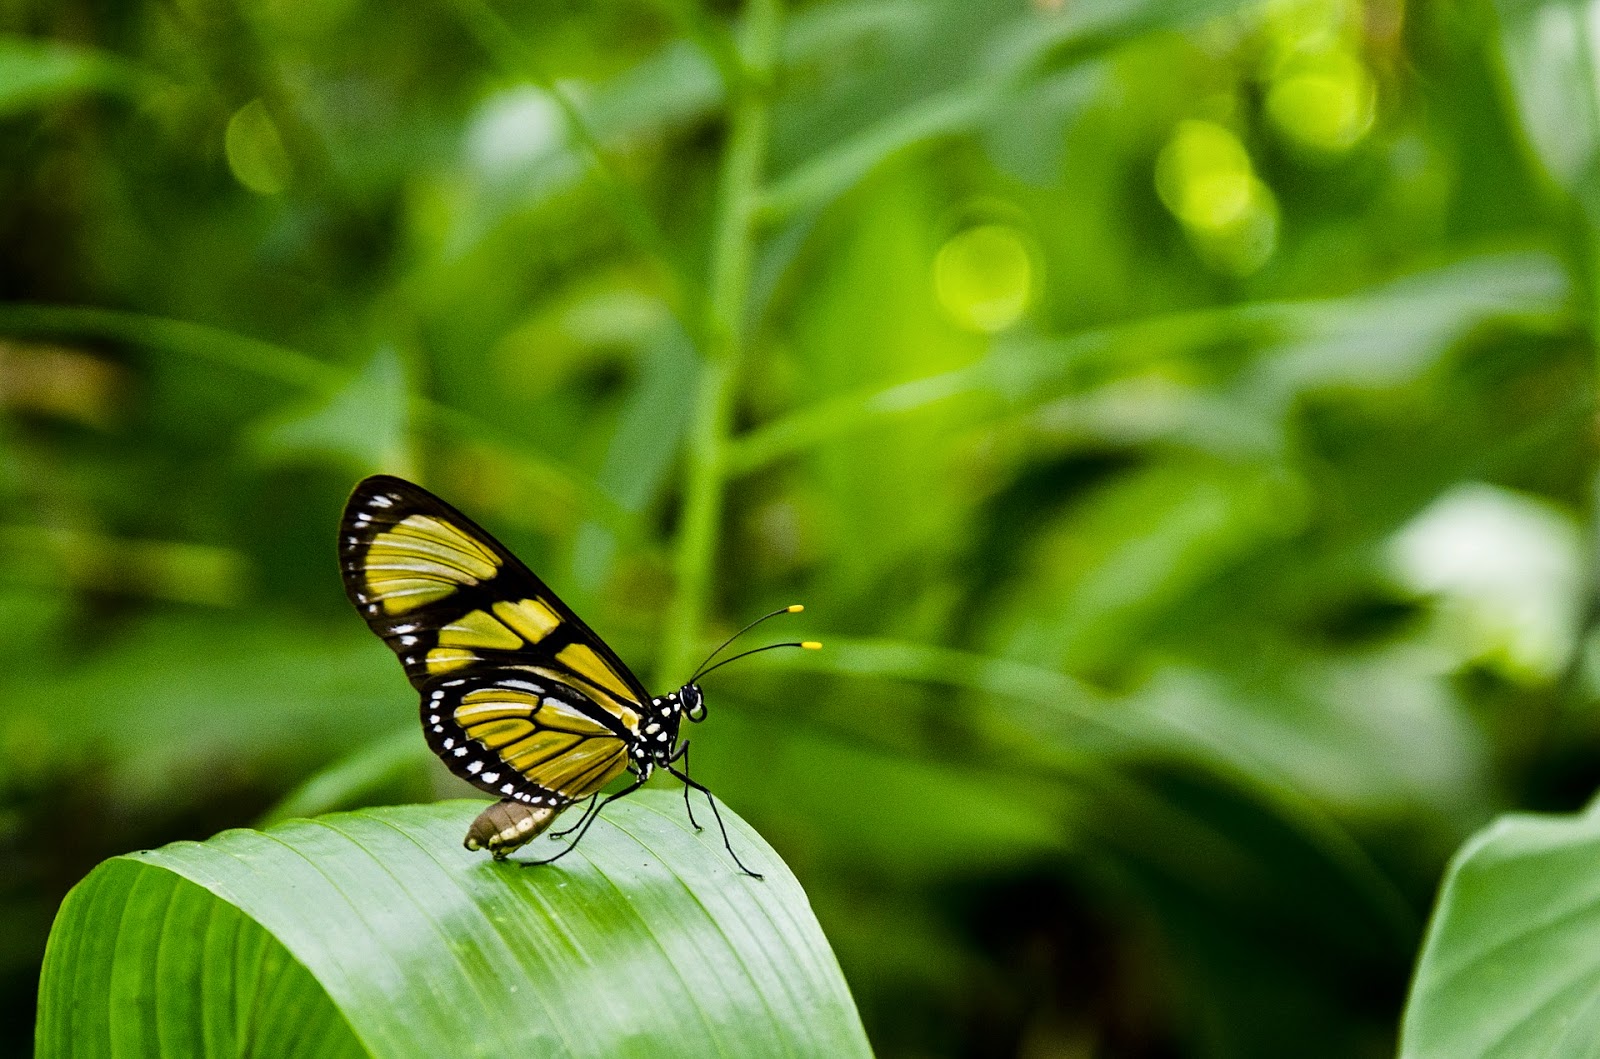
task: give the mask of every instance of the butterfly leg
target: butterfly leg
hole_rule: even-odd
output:
[[[732,847],[725,826],[722,821],[714,798],[708,788],[692,779],[684,772],[679,770],[670,763],[665,766],[670,773],[684,782],[687,788],[692,787],[705,795],[711,808],[724,841],[725,847],[736,864],[742,872],[758,880],[763,879],[762,875],[753,871],[743,864]]]
[[[682,758],[684,771],[687,775],[689,769],[689,741],[685,740],[675,753],[669,759],[669,764]],[[704,830],[696,820],[692,808],[690,797],[690,788],[686,783],[683,789],[683,795],[686,811],[689,821],[696,831]]]
[[[636,791],[644,782],[644,778],[637,778],[630,785],[622,790],[608,796],[603,800],[591,803],[577,827],[577,834],[567,846],[559,852],[547,858],[520,862],[520,866],[527,867],[550,864],[571,852],[579,843],[605,806]]]
[[[570,826],[559,830],[549,832],[550,838],[562,838],[581,827],[593,809],[599,796],[598,793],[590,797],[589,803],[585,807],[577,822]]]

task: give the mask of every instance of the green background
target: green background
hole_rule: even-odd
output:
[[[804,601],[772,634],[825,640],[824,652],[753,660],[712,677],[694,771],[773,844],[809,894],[882,1056],[1358,1056],[1391,1054],[1427,911],[1450,853],[1498,811],[1585,805],[1600,778],[1594,543],[1597,85],[1586,6],[1575,2],[1046,0],[576,3],[0,0],[0,923],[0,1026],[26,1047],[44,938],[64,892],[104,857],[288,815],[464,793],[426,754],[400,668],[344,601],[333,550],[338,511],[357,477],[380,470],[416,478],[483,522],[547,579],[658,690],[674,686],[719,637],[767,609]]]

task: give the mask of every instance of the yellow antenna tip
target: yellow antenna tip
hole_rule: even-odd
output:
[[[819,650],[823,647],[822,642],[812,641],[801,642],[801,647],[808,650]]]
[[[787,613],[799,613],[804,610],[804,606],[800,604],[794,604],[785,608]]]

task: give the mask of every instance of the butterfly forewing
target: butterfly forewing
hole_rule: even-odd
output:
[[[624,664],[556,595],[490,535],[448,504],[414,484],[379,475],[360,482],[347,505],[341,526],[340,555],[346,591],[369,625],[400,657],[410,682],[423,693],[422,713],[429,744],[455,772],[488,792],[537,804],[562,804],[592,794],[626,767],[629,747],[638,737],[647,694]]]

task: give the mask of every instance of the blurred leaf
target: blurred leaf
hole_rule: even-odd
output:
[[[1385,999],[1404,988],[1400,968],[1415,944],[1418,922],[1390,880],[1359,856],[1359,847],[1331,846],[1284,804],[1203,773],[1151,764],[1103,784],[1081,819],[1091,868],[1119,898],[1134,894],[1186,985],[1178,1000],[1194,1037],[1184,1054],[1264,1059],[1286,1056],[1327,1059],[1387,1054],[1393,1030]]]
[[[1595,1004],[1595,983],[1600,980],[1600,883],[1594,866],[1600,857],[1600,803],[1593,803],[1581,816],[1505,816],[1465,844],[1449,867],[1417,968],[1404,1016],[1401,1059],[1498,1059],[1515,1056],[1595,1056],[1600,1035],[1600,1011]]]
[[[745,708],[719,711],[703,738],[695,738],[695,774],[714,789],[742,789],[741,804],[786,851],[794,850],[815,875],[824,874],[847,862],[851,871],[881,872],[903,880],[918,880],[976,871],[998,871],[1059,851],[1070,837],[1063,821],[1069,799],[1040,778],[997,772],[980,764],[940,761],[912,753],[895,753],[870,739],[855,739],[774,710]]]
[[[315,399],[311,404],[256,426],[251,445],[260,458],[270,463],[312,458],[331,461],[357,474],[385,471],[415,476],[408,450],[408,424],[409,392],[401,358],[391,346],[378,349],[363,367],[341,387]]]
[[[332,633],[306,624],[195,616],[185,620],[147,621],[135,632],[103,645],[88,658],[73,657],[53,665],[32,658],[25,680],[10,679],[0,709],[0,737],[32,769],[87,776],[93,793],[130,810],[205,801],[218,786],[265,779],[268,771],[298,775],[382,733],[416,725],[415,698],[385,652],[352,619]]]
[[[6,578],[13,581],[91,591],[110,592],[219,607],[237,605],[247,595],[252,573],[243,555],[229,549],[194,543],[119,539],[81,530],[0,525],[0,546],[8,558]]]
[[[469,184],[452,192],[461,196],[444,253],[459,257],[504,224],[509,216],[535,210],[569,191],[590,170],[583,151],[547,90],[525,84],[507,89],[483,104],[468,133]],[[563,82],[560,89],[570,93],[571,112],[588,131],[594,145],[610,158],[649,147],[715,117],[725,103],[725,89],[714,62],[703,49],[687,41],[674,40],[649,57],[611,77],[588,84]],[[897,28],[914,24],[916,5],[872,0],[862,3],[832,3],[799,10],[788,20],[783,42],[783,66],[797,79],[807,76],[814,67]],[[462,10],[476,5],[456,0]]]
[[[1430,369],[1463,338],[1490,321],[1509,321],[1534,330],[1552,330],[1569,316],[1570,282],[1557,260],[1544,254],[1481,255],[1395,280],[1346,297],[1277,302],[1264,301],[1144,318],[1058,337],[1023,336],[1001,340],[987,357],[969,365],[880,388],[862,388],[831,396],[754,429],[736,442],[729,461],[741,473],[887,419],[918,415],[952,399],[981,395],[1001,398],[996,408],[1030,409],[1109,378],[1121,378],[1175,360],[1198,356],[1233,339],[1260,346],[1259,365],[1241,394],[1228,398],[1213,393],[1204,406],[1190,402],[1188,410],[1213,438],[1235,433],[1251,449],[1277,434],[1263,431],[1286,411],[1283,403],[1305,390],[1334,387],[1386,387],[1406,384]],[[1114,410],[1115,391],[1100,391],[1099,402],[1064,407],[1084,421]],[[1171,383],[1164,390],[1138,389],[1135,412],[1145,416],[1160,413],[1150,398],[1174,394]]]
[[[1557,680],[1570,660],[1581,630],[1586,551],[1581,528],[1570,512],[1533,497],[1479,483],[1466,483],[1443,494],[1394,536],[1388,547],[1389,566],[1398,582],[1415,594],[1436,598],[1438,640],[1455,656],[1480,661],[1518,682],[1539,683]]]
[[[1537,330],[1549,329],[1569,314],[1570,278],[1557,260],[1543,253],[1477,255],[1440,268],[1397,279],[1349,298],[1275,307],[1288,336],[1264,360],[1254,385],[1262,395],[1282,400],[1307,390],[1332,387],[1383,388],[1409,384],[1436,366],[1442,356],[1487,321],[1505,321]]]
[[[1368,658],[1335,659],[1279,657],[1258,676],[1227,679],[1221,673],[1172,667],[1160,669],[1131,699],[1125,724],[1141,718],[1137,730],[1171,749],[1182,749],[1200,761],[1229,761],[1239,772],[1287,786],[1333,812],[1378,818],[1425,810],[1461,827],[1481,817],[1488,809],[1487,755],[1480,732],[1461,714],[1460,703],[1419,664],[1416,651],[1398,650]]]
[[[866,62],[825,101],[807,98],[790,130],[779,129],[779,144],[795,162],[775,177],[763,200],[764,217],[774,222],[830,202],[893,157],[950,136],[977,131],[988,121],[1007,112],[1010,102],[1060,65],[1086,62],[1150,29],[1180,27],[1233,9],[1234,0],[1188,0],[1184,3],[1161,3],[1156,0],[1086,0],[1052,12],[1033,5],[947,2],[883,24],[903,31],[892,36],[881,32]],[[911,5],[886,4],[883,10],[904,16],[915,10]]]
[[[433,759],[426,743],[410,725],[354,751],[342,759],[315,774],[290,791],[257,821],[257,826],[264,828],[291,818],[312,817],[331,812],[404,802],[410,798],[423,798],[429,795],[429,774]]]
[[[575,854],[557,866],[528,870],[462,850],[461,835],[483,803],[446,803],[356,812],[280,825],[268,833],[230,830],[204,844],[182,843],[105,862],[68,896],[52,933],[41,984],[37,1042],[39,1055],[167,1054],[213,1050],[256,1054],[507,1055],[525,1052],[579,1055],[868,1055],[867,1043],[844,981],[797,882],[756,833],[725,808],[733,840],[766,880],[746,878],[731,867],[715,832],[690,831],[675,793],[644,791],[608,810]]]
[[[248,376],[273,380],[292,388],[315,390],[336,387],[344,381],[339,369],[291,348],[198,323],[97,307],[13,303],[0,305],[0,331],[19,334],[44,334],[107,339],[231,367]]]
[[[824,651],[796,653],[785,664],[802,670],[911,681],[980,692],[991,698],[965,698],[953,714],[941,698],[941,710],[968,740],[981,734],[982,740],[967,745],[961,760],[1006,760],[1066,782],[1075,793],[1054,807],[1083,831],[1124,847],[1150,850],[1163,845],[1160,835],[1170,832],[1176,845],[1156,858],[1165,862],[1205,855],[1181,849],[1199,840],[1192,821],[1184,823],[1193,806],[1180,800],[1168,801],[1130,774],[1152,760],[1181,760],[1197,776],[1184,782],[1237,792],[1227,796],[1273,824],[1318,861],[1323,878],[1338,877],[1391,935],[1405,936],[1411,916],[1392,883],[1339,822],[1325,812],[1321,803],[1296,786],[1300,777],[1292,767],[1261,767],[1276,756],[1252,757],[1251,747],[1217,747],[1237,733],[1202,730],[1193,719],[1148,706],[1139,694],[1117,698],[1098,691],[1054,670],[1007,659],[905,643],[852,640],[830,636]],[[1119,824],[1132,811],[1149,817],[1144,831],[1128,831]],[[873,744],[887,726],[881,718],[863,740]],[[1454,763],[1436,771],[1453,781],[1459,779]],[[1456,732],[1432,717],[1428,731]],[[1035,812],[1048,807],[1035,794],[1027,799]],[[998,788],[984,797],[1002,798]],[[1270,856],[1260,870],[1270,871]],[[870,790],[869,779],[856,784]]]
[[[1498,44],[1508,77],[1508,88],[1530,146],[1547,173],[1568,192],[1590,191],[1600,148],[1600,101],[1595,76],[1600,60],[1596,53],[1593,6],[1583,0],[1495,0],[1493,7],[1499,17]]]
[[[72,44],[9,35],[0,37],[0,118],[90,92],[125,89],[133,83],[129,71],[113,56]]]
[[[676,325],[660,327],[642,358],[639,376],[622,409],[597,482],[623,510],[640,516],[664,489],[679,455],[695,394],[699,363],[692,342]],[[612,565],[619,540],[617,534],[593,521],[582,524],[575,539],[572,563],[577,581],[592,591]]]
[[[358,393],[365,388],[381,402],[392,398],[401,382],[398,363],[385,364],[383,353],[367,363],[367,373],[354,381],[340,369],[294,349],[202,324],[135,313],[89,307],[0,303],[0,332],[98,337],[229,367],[245,376],[272,380],[291,392],[309,392],[329,401],[350,386]],[[610,498],[581,473],[535,451],[513,433],[470,412],[412,394],[409,413],[421,423],[492,448],[498,458],[553,497],[553,505],[581,508],[586,515],[623,529],[632,523]],[[322,428],[338,435],[346,427],[324,422]],[[348,404],[363,416],[366,410],[351,400]]]
[[[1019,561],[1024,575],[1005,588],[987,637],[1001,655],[1082,673],[1115,664],[1163,614],[1187,594],[1266,541],[1297,530],[1305,517],[1305,500],[1298,483],[1277,478],[1260,468],[1201,461],[1175,461],[1118,477],[1065,512]]]

